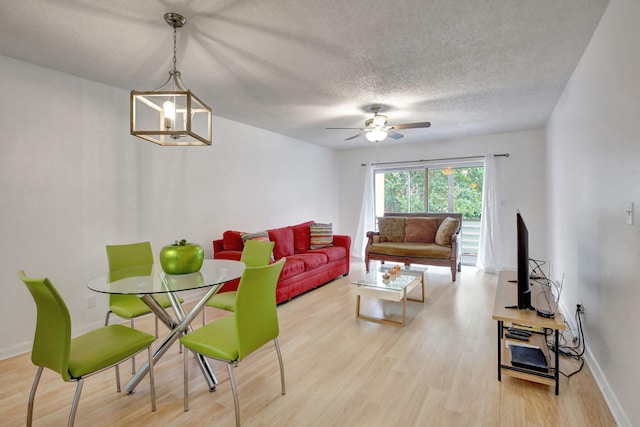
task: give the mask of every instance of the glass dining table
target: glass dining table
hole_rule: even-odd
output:
[[[170,346],[184,334],[191,330],[191,323],[203,309],[210,298],[217,293],[224,283],[241,277],[245,267],[241,261],[205,259],[199,272],[180,275],[171,275],[164,273],[160,265],[154,264],[137,266],[104,274],[91,280],[87,285],[92,291],[109,294],[137,295],[150,309],[172,332],[163,340],[153,354],[153,362],[156,363],[166,352]],[[185,313],[176,293],[182,291],[196,290],[197,289],[207,289],[206,293],[199,299],[189,312]],[[198,354],[197,360],[211,391],[215,391],[217,380],[206,358]],[[126,393],[133,393],[137,385],[149,371],[148,361],[136,373],[125,387]],[[177,319],[173,318],[153,297],[154,294],[166,294]]]

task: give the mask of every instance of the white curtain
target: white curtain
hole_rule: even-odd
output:
[[[482,203],[481,228],[477,261],[476,266],[481,269],[491,273],[497,273],[501,268],[502,250],[501,246],[500,229],[500,199],[498,177],[495,158],[493,154],[487,154],[484,160],[484,173]]]
[[[364,259],[364,252],[367,239],[366,232],[374,230],[375,225],[373,216],[374,208],[373,168],[371,165],[367,165],[366,174],[364,181],[363,196],[359,222],[356,234],[351,249],[351,256],[358,259]]]

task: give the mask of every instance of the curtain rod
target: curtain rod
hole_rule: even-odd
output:
[[[383,162],[371,163],[372,166],[383,165],[411,163],[429,162],[442,161],[461,160],[476,159],[481,159],[485,156],[464,156],[462,157],[442,158],[438,159],[418,160],[400,161],[392,162]],[[494,154],[493,157],[509,157],[511,153],[503,153],[501,154]],[[362,163],[361,166],[367,166],[367,163]]]

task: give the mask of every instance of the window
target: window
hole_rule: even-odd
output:
[[[462,213],[463,217],[462,244],[463,256],[473,257],[477,256],[482,206],[482,190],[484,174],[484,168],[481,161],[450,165],[434,164],[426,166],[418,166],[406,168],[382,169],[374,170],[375,216],[379,217],[386,213],[416,213],[423,212],[442,213],[451,212]]]

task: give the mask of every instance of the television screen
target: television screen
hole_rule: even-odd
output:
[[[525,223],[519,211],[517,213],[517,274],[518,298],[517,305],[518,309],[531,309],[531,295],[529,271],[528,235],[528,231]]]

